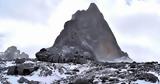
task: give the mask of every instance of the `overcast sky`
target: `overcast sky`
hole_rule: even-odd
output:
[[[59,34],[62,29],[65,22],[71,19],[72,14],[74,14],[78,10],[87,9],[90,3],[92,2],[96,3],[100,10],[103,14],[115,36],[122,50],[128,53],[131,58],[136,61],[160,61],[160,38],[159,34],[160,30],[160,0],[87,0],[31,0],[0,0],[0,51],[4,51],[8,47],[14,45],[18,47],[18,49],[27,53],[32,57],[36,57],[33,55],[42,48],[46,48],[52,46],[56,38]]]

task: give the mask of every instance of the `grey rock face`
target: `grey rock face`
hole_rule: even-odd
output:
[[[66,22],[62,31],[55,41],[54,45],[51,47],[47,49],[44,49],[37,53],[36,56],[38,59],[39,60],[44,61],[59,62],[58,60],[62,60],[60,62],[68,62],[66,61],[76,62],[80,60],[86,62],[86,60],[93,60],[102,62],[111,61],[115,61],[115,59],[124,58],[131,60],[127,55],[127,54],[122,51],[121,50],[117,43],[117,42],[109,26],[105,20],[102,14],[94,3],[91,3],[88,9],[86,10],[78,11],[73,15],[71,20]],[[125,61],[127,60],[122,60]]]
[[[6,49],[5,52],[1,52],[0,55],[1,59],[4,60],[10,60],[21,59],[25,58],[24,59],[30,58],[29,57],[26,53],[22,52],[21,54],[20,50],[17,49],[17,47],[13,46],[9,47],[8,47],[7,51]]]

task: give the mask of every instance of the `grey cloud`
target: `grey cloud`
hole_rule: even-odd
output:
[[[0,51],[1,49],[0,53],[2,51],[3,47],[7,41],[8,40],[9,40],[12,35],[13,34],[8,31],[9,32],[1,32],[0,30]]]
[[[135,14],[137,15],[126,16],[114,19],[113,24],[114,22],[114,24],[117,28],[117,29],[120,33],[125,35],[126,37],[127,35],[132,36],[141,35],[145,35],[153,37],[158,37],[159,39],[160,25],[160,16],[159,16],[155,14]]]
[[[4,34],[0,34],[0,38],[1,38],[5,36]]]
[[[0,34],[0,49],[3,45],[4,43],[3,39],[4,41],[5,35],[4,34]],[[1,51],[0,50],[0,52],[1,52]]]
[[[131,40],[129,42],[133,41],[133,43],[120,42],[120,46],[122,47],[122,50],[127,51],[132,58],[139,61],[150,60],[157,60],[159,56],[160,55],[156,52],[160,52],[159,49],[160,51],[160,38],[159,34],[160,30],[160,16],[159,16],[155,14],[144,14],[141,13],[132,15],[129,16],[119,17],[112,19],[112,25],[114,25],[114,30],[116,30],[120,36],[118,37],[123,38],[127,41],[127,40]],[[134,40],[138,40],[139,36],[141,40],[142,38],[143,40],[143,36],[148,41],[150,42],[144,45],[140,45],[144,42],[139,43],[141,44],[134,43]],[[118,39],[120,38],[116,38],[120,41],[122,41]],[[132,39],[133,38],[135,39]]]
[[[132,44],[128,45],[124,44],[123,46],[122,44],[122,49],[128,53],[129,54],[129,58],[130,57],[134,60],[139,62],[146,61],[154,61],[152,60],[156,61],[160,61],[158,60],[160,57],[159,58],[159,54],[156,53],[152,50],[151,49],[144,46],[141,46]]]
[[[58,4],[62,1],[61,0],[13,0],[15,1],[11,0],[0,0],[0,17],[5,18],[10,18],[22,20],[36,22],[45,23],[47,20],[51,12],[56,8],[57,4]],[[50,4],[49,6],[47,1],[49,1],[49,5]]]

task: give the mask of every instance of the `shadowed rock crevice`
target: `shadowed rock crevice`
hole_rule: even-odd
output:
[[[41,61],[58,62],[68,62],[81,63],[85,63],[88,61],[87,60],[104,62],[109,61],[117,61],[117,59],[123,58],[125,58],[120,60],[125,61],[131,60],[126,53],[123,52],[118,45],[116,40],[108,24],[105,20],[102,14],[99,10],[95,3],[91,3],[88,9],[86,10],[78,11],[74,14],[72,15],[72,19],[64,24],[64,28],[61,32],[60,34],[55,41],[54,45],[52,47],[45,49],[44,48],[39,51],[41,52],[36,53],[36,55],[37,59]]]

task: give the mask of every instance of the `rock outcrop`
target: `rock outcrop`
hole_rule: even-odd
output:
[[[5,52],[1,52],[0,54],[0,58],[3,60],[9,60],[22,59],[28,59],[29,57],[29,55],[23,52],[21,54],[20,50],[18,50],[16,46],[10,46],[12,47],[8,47],[6,51],[5,49]]]
[[[51,47],[46,49],[44,48],[42,49],[37,53],[36,54],[37,59],[41,61],[60,62],[69,62],[80,63],[84,63],[88,60],[101,61],[99,62],[113,61],[117,61],[117,59],[125,58],[121,61],[126,61],[131,60],[126,53],[123,52],[118,45],[116,40],[108,24],[105,20],[102,14],[99,10],[95,3],[91,3],[88,9],[86,10],[78,11],[73,15],[71,20],[66,22],[62,31],[55,41],[54,45]]]

